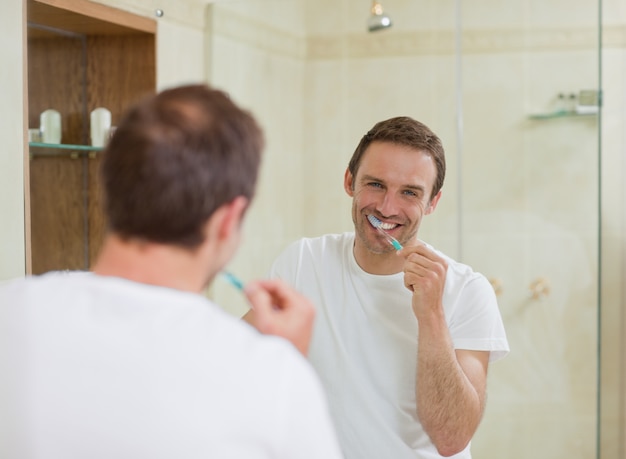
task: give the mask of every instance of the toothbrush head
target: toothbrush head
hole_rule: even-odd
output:
[[[380,228],[382,224],[382,223],[378,218],[371,214],[370,213],[367,217],[370,223],[376,228]]]
[[[402,245],[398,241],[382,229],[382,221],[373,215],[369,214],[367,217],[370,223],[383,235],[384,235],[388,242],[397,250],[402,250]]]

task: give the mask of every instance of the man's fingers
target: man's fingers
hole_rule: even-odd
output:
[[[312,331],[313,322],[315,315],[315,309],[312,303],[281,280],[264,280],[248,283],[245,292],[254,310],[254,315],[248,318],[251,324],[262,333],[280,336],[290,341],[303,355],[307,353]]]
[[[271,298],[271,304],[276,308],[283,309],[288,305],[303,300],[303,298],[292,289],[289,287],[283,281],[276,279],[271,280],[262,280],[258,281],[258,286],[264,290]]]
[[[259,282],[250,282],[245,286],[244,292],[253,309],[259,314],[267,313],[271,310],[272,304],[272,299],[269,293],[261,286]]]

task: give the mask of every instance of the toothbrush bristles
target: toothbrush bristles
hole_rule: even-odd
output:
[[[367,217],[370,222],[386,239],[396,250],[401,250],[402,246],[395,238],[382,229],[381,224],[382,226],[382,221],[373,215],[369,214]]]

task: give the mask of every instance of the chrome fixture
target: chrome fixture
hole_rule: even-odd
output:
[[[532,300],[538,300],[542,299],[546,297],[550,294],[550,285],[547,279],[543,278],[544,277],[540,277],[531,282],[529,288]]]
[[[498,278],[490,278],[488,279],[493,289],[495,294],[497,297],[501,295],[503,288],[502,284],[502,280]]]
[[[380,30],[391,27],[392,23],[391,19],[388,15],[384,14],[383,9],[380,3],[374,0],[371,9],[371,14],[367,21],[368,32],[372,32]]]

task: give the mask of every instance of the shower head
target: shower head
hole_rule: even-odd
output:
[[[371,14],[367,22],[368,31],[372,32],[380,30],[391,27],[392,23],[390,17],[384,13],[381,4],[374,0],[371,10]]]

